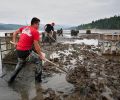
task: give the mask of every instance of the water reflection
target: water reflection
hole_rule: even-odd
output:
[[[8,86],[14,91],[17,92],[20,96],[21,100],[43,100],[44,99],[43,96],[42,90],[43,91],[41,84],[35,82],[34,86],[32,87],[29,85],[25,85],[24,83],[20,82],[16,82],[13,84]]]
[[[10,91],[6,90],[7,91],[6,95],[8,95],[10,93],[15,93],[19,95],[15,95],[14,94],[15,98],[20,98],[20,100],[44,100],[45,96],[49,93],[44,93],[42,92],[48,90],[46,89],[51,89],[56,92],[61,92],[67,94],[71,93],[75,90],[74,89],[73,85],[67,82],[65,78],[67,76],[64,74],[55,74],[51,73],[51,75],[47,75],[49,74],[47,72],[43,72],[42,81],[43,79],[42,83],[36,83],[34,77],[34,73],[32,72],[34,72],[31,68],[35,65],[29,64],[31,65],[27,65],[19,74],[15,81],[12,85],[6,86],[7,87],[11,90]],[[4,78],[4,79],[8,80],[11,75],[11,73],[14,69],[14,66],[7,65],[9,66],[4,66],[4,70],[8,73],[7,74]],[[7,96],[4,98],[8,98]],[[8,81],[4,82],[7,84],[6,82]],[[9,98],[12,99],[12,97]]]

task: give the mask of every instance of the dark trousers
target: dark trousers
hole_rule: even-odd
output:
[[[13,82],[19,73],[25,65],[28,58],[28,61],[32,61],[31,62],[36,64],[35,75],[35,80],[37,81],[41,81],[42,69],[42,60],[40,60],[39,56],[33,51],[27,50],[29,51],[21,51],[17,50],[18,62],[14,71],[8,82],[11,83]]]
[[[56,37],[54,37],[54,33],[53,35],[52,31],[48,32],[46,30],[46,32],[42,34],[42,42],[44,43],[46,43],[53,44],[51,43],[56,41]]]

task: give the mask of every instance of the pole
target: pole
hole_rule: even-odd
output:
[[[0,77],[2,74],[2,58],[1,45],[1,38],[0,40]]]
[[[46,61],[52,64],[59,69],[64,72],[67,73],[67,71],[62,68],[58,65],[45,58],[45,62]]]

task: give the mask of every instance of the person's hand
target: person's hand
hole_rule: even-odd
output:
[[[14,48],[16,48],[17,44],[17,42],[13,42],[14,44]]]
[[[45,53],[41,52],[39,58],[40,56],[40,59],[45,61]]]
[[[11,41],[9,42],[14,45],[15,48],[17,46],[17,42],[13,42]]]
[[[17,43],[15,43],[14,46],[15,48],[17,45]]]

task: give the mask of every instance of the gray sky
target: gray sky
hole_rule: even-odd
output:
[[[33,16],[34,17],[35,16],[41,19],[41,23],[50,23],[53,21],[58,24],[77,25],[90,22],[98,19],[112,16],[120,14],[120,0],[0,0],[0,23],[10,23],[25,24],[27,20],[28,24]]]

